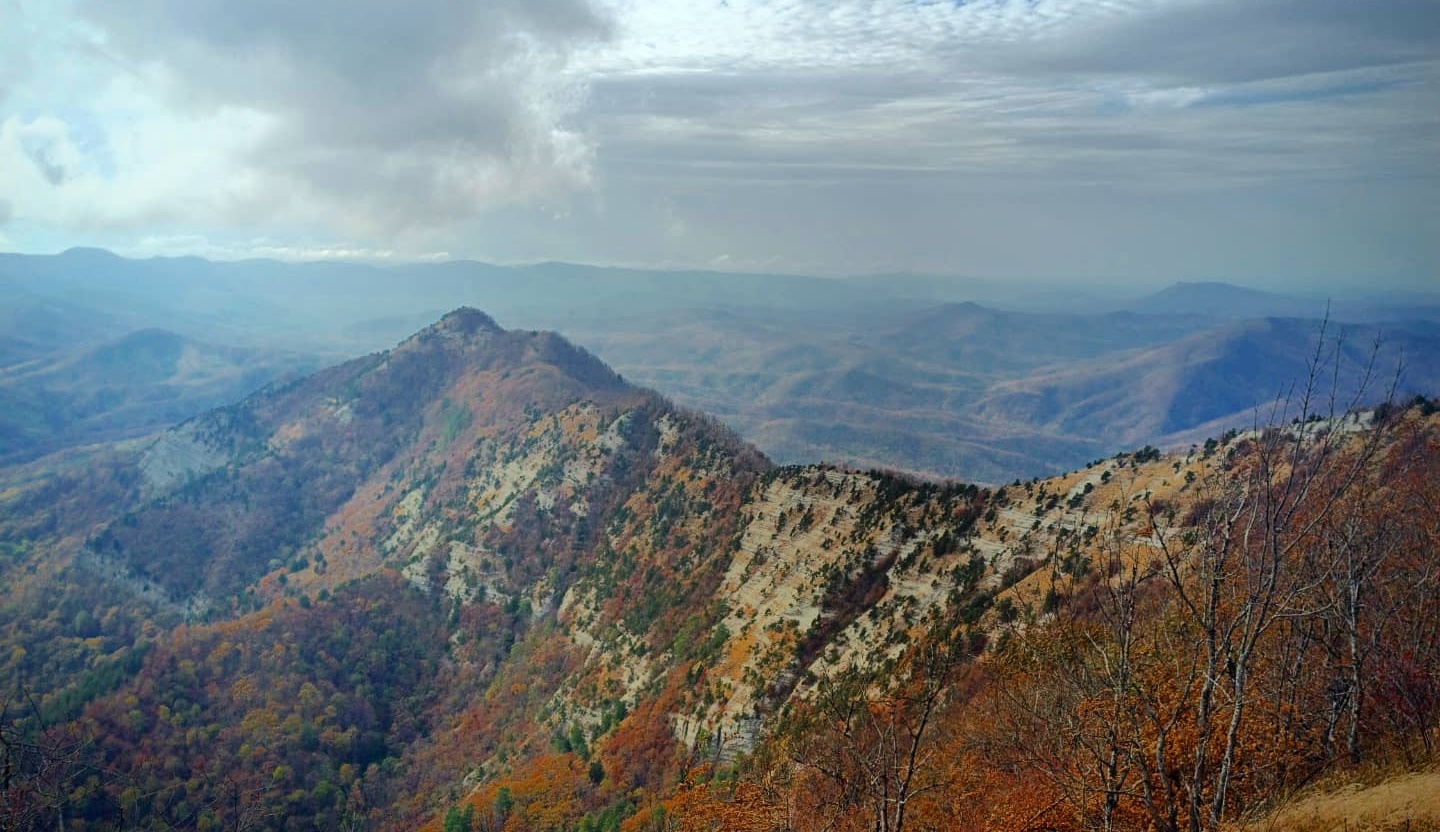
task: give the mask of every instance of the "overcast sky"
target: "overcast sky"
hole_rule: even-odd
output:
[[[1417,288],[1440,286],[1440,3],[1430,0],[445,0],[419,3],[396,0],[0,0],[0,250],[46,252],[99,244],[129,255],[192,254],[215,257],[538,260],[833,274],[910,271],[1010,278],[1066,278],[1153,283],[1200,279],[1324,287],[1366,282]]]

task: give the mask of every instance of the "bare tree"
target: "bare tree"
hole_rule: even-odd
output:
[[[1431,504],[1434,477],[1438,474],[1433,451],[1411,425],[1405,438],[1397,436],[1385,458],[1364,469],[1349,498],[1326,517],[1317,532],[1312,567],[1320,577],[1313,607],[1331,675],[1326,689],[1330,699],[1323,741],[1328,756],[1335,757],[1338,726],[1344,724],[1344,753],[1352,765],[1362,760],[1362,728],[1379,680],[1373,666],[1388,650],[1390,663],[1403,662],[1435,641],[1423,622],[1434,620],[1424,611],[1433,595],[1440,567],[1426,552],[1433,552],[1439,514]]]
[[[925,640],[909,648],[896,664],[865,671],[854,669],[820,681],[811,699],[793,725],[792,763],[819,776],[829,786],[830,827],[857,810],[867,815],[874,832],[903,832],[916,800],[946,785],[938,757],[940,750],[936,735],[939,714],[958,668],[969,658],[967,637],[953,624],[936,626]]]
[[[1351,399],[1339,402],[1342,340],[1328,341],[1323,323],[1307,378],[1273,407],[1264,425],[1258,418],[1253,434],[1239,445],[1234,465],[1214,470],[1204,481],[1202,510],[1188,523],[1178,523],[1165,506],[1150,505],[1153,528],[1171,593],[1198,636],[1197,650],[1202,667],[1195,693],[1194,711],[1198,739],[1188,775],[1188,827],[1194,832],[1218,828],[1225,814],[1239,746],[1241,728],[1252,700],[1252,674],[1260,642],[1278,622],[1307,613],[1301,601],[1311,593],[1322,577],[1298,567],[1303,549],[1372,463],[1382,441],[1382,430],[1372,428],[1356,445],[1337,427],[1341,416],[1357,407],[1367,393],[1379,347],[1376,343]]]
[[[90,744],[73,731],[42,728],[38,704],[25,690],[18,690],[0,701],[0,829],[22,832],[52,828],[63,831],[72,792],[90,769]]]
[[[997,736],[1003,751],[1048,781],[1084,824],[1105,830],[1142,823],[1167,831],[1212,832],[1232,813],[1237,772],[1284,782],[1284,753],[1262,758],[1248,742],[1259,705],[1271,706],[1277,689],[1295,703],[1313,694],[1314,678],[1285,680],[1285,668],[1298,672],[1323,643],[1335,651],[1333,697],[1350,756],[1357,759],[1370,658],[1381,644],[1377,582],[1404,544],[1376,522],[1377,483],[1396,474],[1375,469],[1390,436],[1383,424],[1352,432],[1361,417],[1352,414],[1369,385],[1379,344],[1372,349],[1351,399],[1339,400],[1341,341],[1328,339],[1322,327],[1307,378],[1279,400],[1249,434],[1221,447],[1221,458],[1207,460],[1193,484],[1194,502],[1182,512],[1173,501],[1138,495],[1144,514],[1133,524],[1119,501],[1112,505],[1107,528],[1091,548],[1098,568],[1090,584],[1072,583],[1071,617],[1010,650],[1012,684],[999,685]],[[1324,622],[1341,637],[1315,635],[1314,622]],[[1416,603],[1415,597],[1396,598],[1397,608]],[[1296,742],[1282,730],[1277,742]]]

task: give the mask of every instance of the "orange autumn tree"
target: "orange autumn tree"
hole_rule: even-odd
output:
[[[788,805],[788,795],[772,783],[763,782],[707,781],[711,771],[703,769],[692,773],[691,779],[679,787],[673,795],[662,804],[659,827],[667,832],[787,832],[794,827]]]

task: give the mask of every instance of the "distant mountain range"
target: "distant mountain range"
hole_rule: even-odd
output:
[[[55,341],[83,342],[94,336],[94,329],[74,333],[67,327],[44,323],[33,328],[45,338],[3,348],[4,362],[0,364],[0,465],[27,460],[65,447],[153,433],[203,411],[232,402],[269,383],[312,371],[319,363],[312,357],[280,351],[212,345],[159,329],[138,330],[110,341],[76,349],[65,349]],[[55,319],[69,321],[62,307]],[[86,319],[83,315],[74,324],[82,327]]]
[[[555,328],[592,350],[628,379],[719,417],[782,462],[836,461],[993,483],[1057,472],[1133,444],[1187,441],[1194,432],[1244,424],[1301,378],[1328,309],[1332,334],[1349,328],[1347,355],[1379,333],[1386,336],[1377,375],[1388,378],[1403,352],[1400,393],[1435,393],[1440,300],[1422,297],[1344,297],[1333,302],[1214,283],[1182,283],[1137,299],[1110,289],[902,275],[827,280],[798,276],[645,271],[554,263],[512,267],[470,262],[377,266],[348,263],[212,262],[197,258],[124,259],[98,249],[79,249],[53,256],[0,255],[0,367],[24,361],[61,366],[78,352],[139,330],[162,329],[203,343],[241,345],[251,374],[211,367],[208,393],[183,396],[153,379],[107,376],[108,392],[68,406],[63,399],[98,381],[62,385],[60,376],[31,373],[6,424],[0,458],[11,459],[73,443],[155,428],[284,375],[287,367],[331,363],[391,345],[452,307],[470,303],[514,328]],[[171,400],[167,408],[134,408],[158,396]],[[100,411],[112,406],[122,414],[109,423]]]
[[[1420,320],[1435,320],[1440,317],[1440,301],[1432,295],[1401,298],[1385,295],[1341,298],[1305,297],[1267,292],[1219,282],[1181,282],[1127,305],[1128,309],[1143,314],[1181,315],[1228,319],[1248,319],[1278,317],[1316,319],[1327,317],[1340,322],[1363,323]]]
[[[726,420],[781,462],[823,459],[995,482],[1061,471],[1128,446],[1192,442],[1194,432],[1249,426],[1289,392],[1302,388],[1322,334],[1322,320],[1260,319],[1238,322],[1182,315],[1024,313],[957,303],[870,323],[757,322],[747,315],[697,313],[660,323],[578,325],[573,334],[632,378]],[[1344,337],[1338,395],[1343,403],[1356,393],[1377,337],[1381,339],[1370,380],[1359,402],[1374,402],[1392,392],[1404,396],[1440,390],[1440,328],[1431,323],[1343,326],[1331,322],[1322,359],[1334,348],[1329,338]],[[1315,392],[1327,400],[1333,376],[1324,376]]]
[[[1337,342],[1319,343],[1318,323],[1312,320],[1268,318],[1235,323],[1197,333],[1168,344],[1137,350],[1112,361],[1088,361],[1059,370],[997,385],[976,407],[988,419],[1036,425],[1068,435],[1091,437],[1109,444],[1174,444],[1180,440],[1269,421],[1274,407],[1289,399],[1288,417],[1302,416],[1300,400],[1310,383],[1310,413],[1328,413],[1332,405],[1344,410],[1358,403],[1350,399],[1365,385],[1359,404],[1375,402],[1394,390],[1399,397],[1440,388],[1440,328],[1431,326],[1426,334],[1399,330],[1387,334],[1375,327],[1350,327]]]

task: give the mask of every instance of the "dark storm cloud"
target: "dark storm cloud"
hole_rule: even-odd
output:
[[[141,72],[150,61],[163,65],[173,101],[191,108],[243,108],[266,118],[268,134],[246,162],[264,181],[247,209],[261,213],[300,196],[375,226],[455,220],[500,203],[572,185],[588,176],[588,142],[565,124],[576,102],[560,76],[575,48],[609,36],[609,22],[584,0],[491,0],[484,2],[405,3],[394,0],[266,0],[238,3],[227,0],[149,0],[120,4],[92,0],[84,10],[108,34],[107,48]]]

